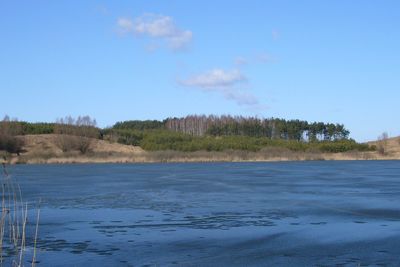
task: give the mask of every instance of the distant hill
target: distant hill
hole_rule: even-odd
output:
[[[315,160],[364,160],[387,159],[400,159],[400,137],[392,138],[387,141],[387,155],[382,155],[375,151],[368,151],[364,152],[356,151],[352,151],[341,153],[301,152],[292,151],[286,148],[280,147],[267,147],[256,152],[248,151],[229,150],[225,151],[196,151],[192,152],[174,151],[169,150],[163,151],[146,151],[138,146],[126,145],[108,141],[96,139],[92,139],[91,149],[86,154],[82,154],[78,151],[63,152],[56,144],[58,135],[54,134],[42,134],[38,135],[28,135],[22,136],[25,144],[23,148],[23,152],[18,156],[14,155],[12,159],[12,163],[119,163],[142,162],[197,162],[230,161],[292,161]],[[377,141],[368,142],[369,145],[378,145]]]

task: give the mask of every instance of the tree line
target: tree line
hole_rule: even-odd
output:
[[[349,131],[341,124],[337,124],[317,122],[310,123],[302,120],[288,120],[272,118],[268,119],[262,119],[254,117],[232,116],[204,116],[192,115],[182,118],[168,118],[164,120],[136,120],[120,122],[109,128],[101,129],[96,126],[96,120],[86,116],[81,116],[77,118],[67,117],[58,120],[54,123],[30,123],[11,120],[7,117],[0,123],[0,150],[6,150],[12,153],[18,153],[22,151],[23,141],[22,135],[33,134],[54,134],[55,143],[63,152],[74,151],[79,151],[83,154],[91,150],[93,139],[103,139],[123,144],[139,146],[146,150],[152,151],[161,150],[196,151],[202,150],[207,151],[239,150],[258,151],[266,147],[282,147],[294,151],[344,152],[352,150],[365,151],[371,148],[365,144],[360,144],[349,138]]]
[[[265,137],[271,139],[296,140],[299,141],[328,141],[348,139],[350,132],[345,128],[343,124],[338,124],[318,122],[309,122],[301,120],[287,120],[275,118],[266,119],[238,116],[193,115],[180,118],[169,118],[162,121],[158,120],[134,120],[114,123],[114,126],[109,129],[97,129],[99,135],[103,132],[109,132],[110,129],[116,130],[136,130],[140,131],[151,130],[160,130],[164,129],[183,133],[194,136],[203,136],[207,135],[216,136],[231,136],[236,135],[258,137]],[[5,119],[15,135],[44,134],[59,133],[60,129],[60,125],[69,125],[69,133],[76,132],[72,135],[81,135],[79,130],[71,130],[75,123],[73,118],[69,117],[57,120],[55,123],[31,123],[15,120],[11,120],[7,117]],[[96,125],[95,120],[87,116],[76,118],[76,127],[82,127],[82,119],[86,120],[90,119],[92,126]]]
[[[232,116],[204,116],[193,115],[180,118],[169,118],[164,121],[166,128],[170,130],[184,133],[195,136],[202,136],[206,135],[219,136],[233,136],[235,135],[257,137],[265,137],[271,139],[278,139],[302,141],[330,141],[348,139],[350,132],[345,128],[343,124],[338,124],[318,122],[308,123],[310,122],[299,120],[287,120],[274,118],[266,119],[262,119],[254,117]]]
[[[349,131],[341,124],[324,123],[320,122],[311,123],[299,120],[267,119],[261,119],[253,117],[233,116],[203,116],[193,115],[182,118],[169,118],[162,121],[149,120],[145,121],[132,121],[118,122],[114,126],[103,131],[106,138],[124,144],[139,146],[146,150],[153,151],[167,150],[186,151],[212,151],[235,150],[258,151],[266,147],[279,147],[288,149],[292,151],[315,151],[336,153],[354,150],[367,151],[371,148],[366,144],[360,144],[349,138]]]

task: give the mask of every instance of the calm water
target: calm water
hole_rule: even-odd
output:
[[[26,201],[32,204],[41,199],[41,215],[39,232],[38,253],[39,266],[266,266],[279,265],[284,266],[343,265],[348,266],[369,265],[400,266],[400,162],[387,161],[383,162],[330,162],[163,164],[124,165],[114,164],[90,165],[53,165],[13,166],[10,171],[20,184]]]

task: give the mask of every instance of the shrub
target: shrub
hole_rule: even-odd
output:
[[[18,154],[23,151],[24,142],[22,138],[9,135],[1,134],[0,135],[0,150],[3,150],[9,153],[14,153]]]
[[[19,154],[22,150],[24,143],[22,138],[15,136],[21,133],[21,128],[17,121],[11,121],[7,115],[0,123],[0,149],[9,153],[15,153]]]

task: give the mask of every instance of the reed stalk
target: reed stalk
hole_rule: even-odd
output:
[[[37,255],[37,246],[40,215],[40,206],[37,210],[36,224],[34,233],[33,244],[27,244],[27,237],[28,211],[28,203],[23,201],[20,185],[12,177],[6,169],[6,164],[3,163],[1,186],[1,205],[0,228],[0,267],[9,262],[13,266],[20,267],[24,266],[24,263],[26,248],[32,246],[33,251],[32,260],[32,266],[35,266]]]

